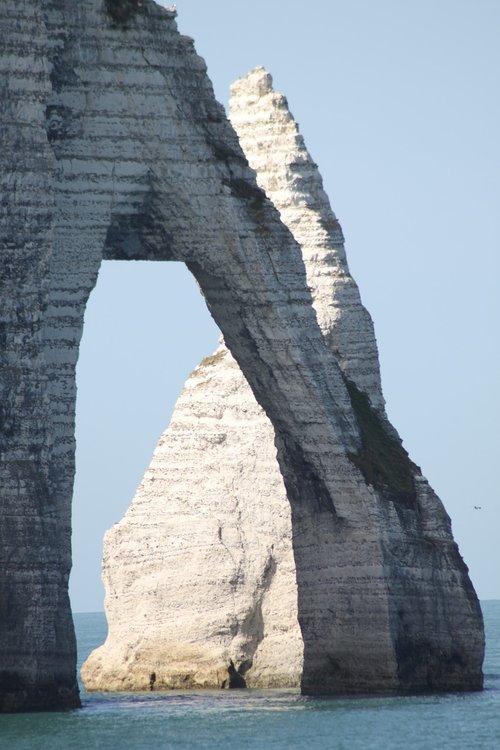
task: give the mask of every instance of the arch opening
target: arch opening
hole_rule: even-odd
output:
[[[159,436],[168,423],[176,400],[191,370],[209,353],[215,350],[219,333],[207,310],[195,281],[182,262],[133,262],[103,261],[96,284],[87,305],[77,370],[76,443],[76,469],[73,502],[73,565],[70,581],[70,596],[73,612],[93,612],[103,610],[103,592],[101,579],[103,533],[124,515],[144,474]]]

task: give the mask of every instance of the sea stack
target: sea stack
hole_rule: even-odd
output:
[[[300,685],[305,693],[397,692],[480,688],[483,641],[480,608],[451,533],[450,521],[439,499],[403,448],[399,436],[386,418],[373,325],[347,266],[342,231],[323,189],[321,177],[305,146],[284,96],[273,91],[271,75],[260,67],[232,86],[230,118],[258,182],[300,245],[317,320],[348,397],[347,420],[353,424],[359,440],[354,448],[339,426],[327,449],[320,427],[309,445],[325,456],[325,474],[317,484],[306,450],[276,432],[224,342],[192,372],[176,405],[170,424],[160,439],[149,468],[126,515],[106,534],[103,566],[109,634],[106,643],[91,655],[81,672],[88,690],[146,689],[149,674],[155,671],[158,688],[222,686],[230,663],[245,665],[245,681],[251,687]],[[293,458],[300,481],[293,481],[278,465],[275,444]],[[304,489],[314,487],[314,501],[306,502]]]

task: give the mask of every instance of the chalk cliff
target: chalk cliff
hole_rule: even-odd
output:
[[[105,535],[103,572],[109,633],[105,645],[93,653],[81,672],[87,689],[140,689],[148,686],[150,673],[156,672],[156,687],[219,686],[227,679],[227,666],[231,658],[236,665],[252,663],[245,675],[248,686],[294,686],[301,683],[303,647],[297,617],[297,593],[291,536],[290,508],[277,462],[273,427],[255,400],[243,374],[223,344],[214,355],[205,359],[189,378],[174,411],[171,423],[160,439],[151,464],[124,519]],[[371,319],[361,303],[358,289],[348,270],[341,229],[325,195],[318,170],[307,151],[283,96],[273,92],[271,76],[261,67],[233,86],[230,115],[251,166],[257,170],[257,182],[272,200],[302,248],[308,280],[321,329],[346,375],[367,392],[376,408],[383,410],[377,352]]]
[[[160,439],[149,468],[124,519],[105,535],[103,570],[109,631],[106,644],[92,654],[81,672],[88,689],[145,689],[154,671],[157,687],[217,687],[226,680],[229,661],[244,665],[248,686],[296,686],[302,677],[303,645],[297,621],[297,591],[292,551],[292,524],[289,506],[276,459],[273,429],[227,349],[222,344],[214,355],[205,359],[189,378],[175,408],[171,423]],[[260,184],[301,246],[309,284],[320,327],[346,378],[360,423],[365,423],[366,454],[374,450],[377,455],[358,457],[359,467],[371,472],[378,461],[383,478],[369,477],[373,485],[392,481],[400,494],[399,505],[413,504],[424,522],[420,527],[404,528],[411,516],[396,508],[384,531],[412,544],[417,550],[407,562],[401,554],[397,565],[413,568],[407,578],[422,579],[449,574],[431,570],[436,560],[426,552],[428,544],[440,545],[442,553],[451,540],[448,520],[440,503],[406,455],[385,416],[373,326],[348,269],[341,229],[325,195],[318,170],[308,153],[284,97],[274,92],[270,75],[261,67],[233,85],[229,115]],[[362,638],[369,639],[374,598],[385,599],[391,572],[386,567],[370,573],[373,590],[362,611],[344,613],[337,601],[348,602],[350,593],[345,587],[347,548],[340,570],[332,570],[331,590],[337,619],[359,623],[350,636],[345,632],[341,648],[354,658]],[[422,688],[433,662],[429,652],[423,656]],[[401,604],[398,616],[406,629],[413,614]],[[360,684],[348,686],[345,675],[338,675],[339,690],[362,689]],[[394,643],[399,668],[405,664]],[[384,638],[393,638],[389,623]],[[422,630],[418,638],[430,637]]]
[[[174,13],[146,0],[6,0],[0,4],[1,170],[0,240],[2,249],[0,304],[1,388],[0,541],[0,710],[52,709],[79,705],[74,636],[66,587],[70,568],[70,513],[74,466],[75,369],[86,301],[96,281],[101,259],[183,260],[196,277],[228,347],[274,427],[278,460],[290,504],[298,594],[297,605],[304,649],[302,687],[305,692],[335,692],[349,690],[480,688],[483,638],[479,606],[438,501],[405,459],[386,462],[394,447],[362,392],[345,379],[336,357],[326,345],[312,306],[300,248],[255,179],[190,39],[178,33]]]
[[[245,675],[249,686],[299,685],[302,671],[302,642],[297,617],[297,591],[291,539],[290,509],[276,458],[273,429],[232,356],[222,343],[214,355],[203,360],[190,376],[176,405],[170,425],[161,437],[148,469],[126,516],[105,535],[103,574],[109,632],[106,644],[91,655],[81,671],[87,690],[146,689],[152,672],[156,674],[156,687],[219,687],[228,677],[229,658],[238,666],[250,659],[254,665]]]

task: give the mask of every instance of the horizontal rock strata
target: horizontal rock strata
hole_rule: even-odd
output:
[[[292,515],[276,460],[273,429],[224,344],[192,373],[177,403],[170,426],[161,437],[150,466],[124,519],[106,534],[103,566],[109,634],[105,645],[91,655],[82,672],[87,689],[145,689],[154,671],[156,688],[220,686],[227,678],[227,664],[243,665],[248,686],[293,686],[300,680],[306,693],[393,691],[479,687],[482,644],[477,603],[453,539],[448,518],[440,502],[403,449],[385,414],[373,326],[347,266],[341,229],[325,195],[319,173],[306,149],[283,96],[272,91],[270,74],[258,68],[233,86],[230,115],[257,179],[300,244],[315,310],[325,341],[336,358],[360,438],[357,450],[346,446],[339,430],[329,454],[328,484],[315,487],[313,509],[304,504],[304,495],[315,483],[304,449],[285,441],[296,470],[297,484],[285,473]],[[297,566],[298,598],[292,554],[292,538]],[[277,431],[278,446],[283,450],[282,436]]]
[[[300,249],[257,184],[221,106],[215,101],[204,63],[194,52],[192,40],[178,34],[174,14],[150,1],[90,0],[83,2],[40,0],[20,3],[7,0],[0,7],[2,104],[1,127],[4,193],[1,222],[4,259],[0,305],[3,395],[0,476],[2,519],[0,538],[4,559],[0,574],[0,711],[78,706],[74,639],[67,590],[70,561],[70,505],[74,471],[75,369],[86,301],[96,279],[101,259],[183,260],[201,285],[211,312],[258,399],[283,438],[278,457],[284,473],[306,505],[314,502],[319,486],[329,481],[326,457],[338,431],[354,450],[360,441],[350,410],[349,398],[335,359],[325,347],[311,304]],[[311,466],[307,484],[301,488],[303,467],[294,460],[298,445]]]
[[[318,326],[299,246],[256,181],[222,108],[215,100],[203,61],[196,54],[192,40],[179,34],[173,12],[149,0],[4,0],[0,5],[1,150],[3,190],[0,221],[2,252],[0,335],[2,379],[0,489],[0,712],[78,706],[75,647],[67,590],[70,561],[70,509],[74,470],[75,369],[86,301],[96,280],[101,260],[183,260],[195,276],[228,347],[274,427],[278,460],[291,508],[292,536],[297,577],[297,612],[303,640],[302,691],[313,692],[480,688],[483,639],[479,606],[438,501],[384,426],[368,385],[375,370],[367,365],[365,393],[345,376]]]
[[[189,378],[175,408],[171,423],[160,439],[149,468],[126,516],[105,535],[103,572],[109,633],[105,646],[93,653],[81,671],[87,690],[146,689],[151,673],[156,673],[155,688],[218,687],[228,678],[227,667],[231,658],[237,667],[250,658],[254,664],[246,676],[249,686],[299,685],[302,671],[302,641],[297,620],[297,595],[291,539],[290,509],[276,459],[273,430],[226,346],[222,345],[213,356],[206,358]]]
[[[48,366],[46,318],[50,303],[50,267],[53,253],[55,213],[54,156],[46,136],[46,105],[51,92],[48,32],[38,3],[28,0],[0,4],[0,262],[0,712],[29,708],[74,707],[79,701],[73,666],[77,654],[67,590],[70,562],[69,495],[63,508],[51,487],[54,477],[54,456],[59,450],[53,430],[58,418],[52,407]]]

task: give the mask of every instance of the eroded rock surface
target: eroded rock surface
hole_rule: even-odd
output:
[[[124,519],[106,534],[103,565],[109,633],[106,644],[91,655],[82,672],[87,689],[145,689],[151,672],[155,672],[158,687],[221,686],[229,661],[249,666],[245,674],[248,686],[294,686],[302,677],[303,644],[297,621],[297,594],[292,549],[292,525],[286,493],[277,464],[273,429],[227,349],[222,345],[214,355],[205,359],[189,378],[174,411],[171,423],[161,438],[149,468]],[[337,558],[341,567],[330,571],[330,610],[341,629],[350,621],[353,631],[341,633],[338,667],[332,662],[338,691],[363,689],[340,663],[347,653],[354,664],[358,648],[371,639],[372,615],[383,601],[389,610],[399,595],[398,628],[407,633],[412,612],[412,595],[390,590],[393,580],[413,579],[421,597],[432,596],[432,586],[424,582],[430,575],[439,588],[451,572],[431,570],[437,559],[428,553],[429,545],[438,545],[441,562],[452,539],[446,514],[418,470],[407,457],[385,415],[373,327],[347,266],[341,229],[325,195],[317,168],[309,155],[284,97],[272,90],[270,74],[259,68],[233,86],[230,115],[256,177],[301,245],[308,281],[321,329],[344,374],[366,449],[351,459],[373,486],[393,485],[388,495],[394,510],[381,519],[380,498],[373,492],[372,522],[382,533],[375,557],[373,530],[365,527],[361,543],[345,528],[356,515],[355,504],[343,520],[345,534],[323,533],[323,543],[345,545]],[[368,599],[354,612],[350,587],[364,539],[367,545],[364,588]],[[423,660],[419,684],[436,680],[431,636],[422,629],[416,638]],[[405,685],[407,664],[402,641],[392,641],[393,664],[401,690]],[[379,635],[389,643],[395,634],[389,619],[377,624]],[[394,556],[392,570],[383,561],[384,553]],[[403,560],[406,540],[411,560]],[[378,566],[370,570],[370,555]]]
[[[249,658],[254,664],[246,675],[248,686],[299,685],[302,671],[302,641],[297,619],[297,595],[291,536],[290,510],[277,462],[273,430],[231,354],[223,344],[214,355],[205,359],[191,374],[176,405],[170,425],[160,439],[147,472],[125,517],[105,534],[103,567],[109,635],[105,645],[91,655],[81,672],[87,689],[146,689],[151,672],[156,672],[156,687],[220,687],[226,678],[230,658],[238,666]]]
[[[183,260],[196,277],[231,352],[275,428],[278,459],[291,507],[298,594],[298,614],[304,645],[302,689],[310,693],[350,690],[478,688],[481,684],[482,626],[478,603],[452,540],[447,520],[431,494],[408,469],[392,477],[369,437],[380,426],[358,391],[347,385],[335,355],[327,348],[313,310],[299,247],[256,182],[190,40],[178,34],[174,13],[148,0],[5,0],[0,4],[1,140],[3,195],[0,222],[2,249],[0,332],[2,379],[0,573],[0,711],[78,706],[74,639],[67,589],[70,561],[70,510],[74,468],[75,369],[86,301],[96,279],[101,259]]]

